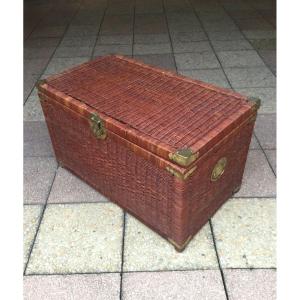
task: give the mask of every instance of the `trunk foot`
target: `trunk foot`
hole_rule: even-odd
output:
[[[168,240],[174,247],[176,251],[180,253],[181,252],[183,252],[188,244],[192,238],[192,236],[189,236],[186,241],[182,244],[180,245],[176,243],[176,242],[171,239],[168,238]]]
[[[234,189],[232,194],[236,194],[238,191],[239,193],[239,191],[241,187],[241,185],[238,186]]]

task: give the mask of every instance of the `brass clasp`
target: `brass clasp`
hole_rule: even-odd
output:
[[[90,118],[90,123],[91,129],[96,138],[104,140],[106,138],[107,134],[106,130],[104,126],[104,124],[100,117],[95,113],[93,113]]]

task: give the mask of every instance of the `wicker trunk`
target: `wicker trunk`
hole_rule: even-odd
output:
[[[258,102],[228,90],[197,81],[120,56],[105,56],[71,69],[42,81],[38,86],[40,99],[57,160],[64,167],[68,169],[172,243],[178,251],[182,250],[197,232],[226,200],[240,187],[258,106]]]

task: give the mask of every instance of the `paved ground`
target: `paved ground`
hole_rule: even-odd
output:
[[[24,140],[24,299],[33,299],[248,299],[252,300],[275,299],[276,271],[275,243],[276,239],[276,163],[275,120],[276,106],[275,97],[276,49],[275,10],[273,1],[259,0],[240,1],[160,0],[105,0],[25,1],[25,27]],[[117,53],[135,57],[149,63],[171,69],[186,75],[262,98],[262,107],[259,114],[247,163],[243,186],[239,193],[219,210],[193,240],[184,253],[179,254],[164,240],[65,170],[57,166],[51,146],[34,85],[38,79],[106,53]]]

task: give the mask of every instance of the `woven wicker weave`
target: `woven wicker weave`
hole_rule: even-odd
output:
[[[188,241],[241,183],[244,168],[256,114],[256,104],[239,94],[198,81],[193,80],[119,56],[106,56],[81,65],[58,75],[50,77],[39,86],[39,94],[57,159],[62,164],[105,195],[175,244],[177,249],[182,249]],[[107,132],[106,140],[96,139],[91,130],[91,116],[96,113],[100,117]],[[211,179],[212,170],[221,157],[226,157],[227,163],[224,173],[216,182]],[[185,165],[173,158],[179,149],[188,149],[195,157]]]

